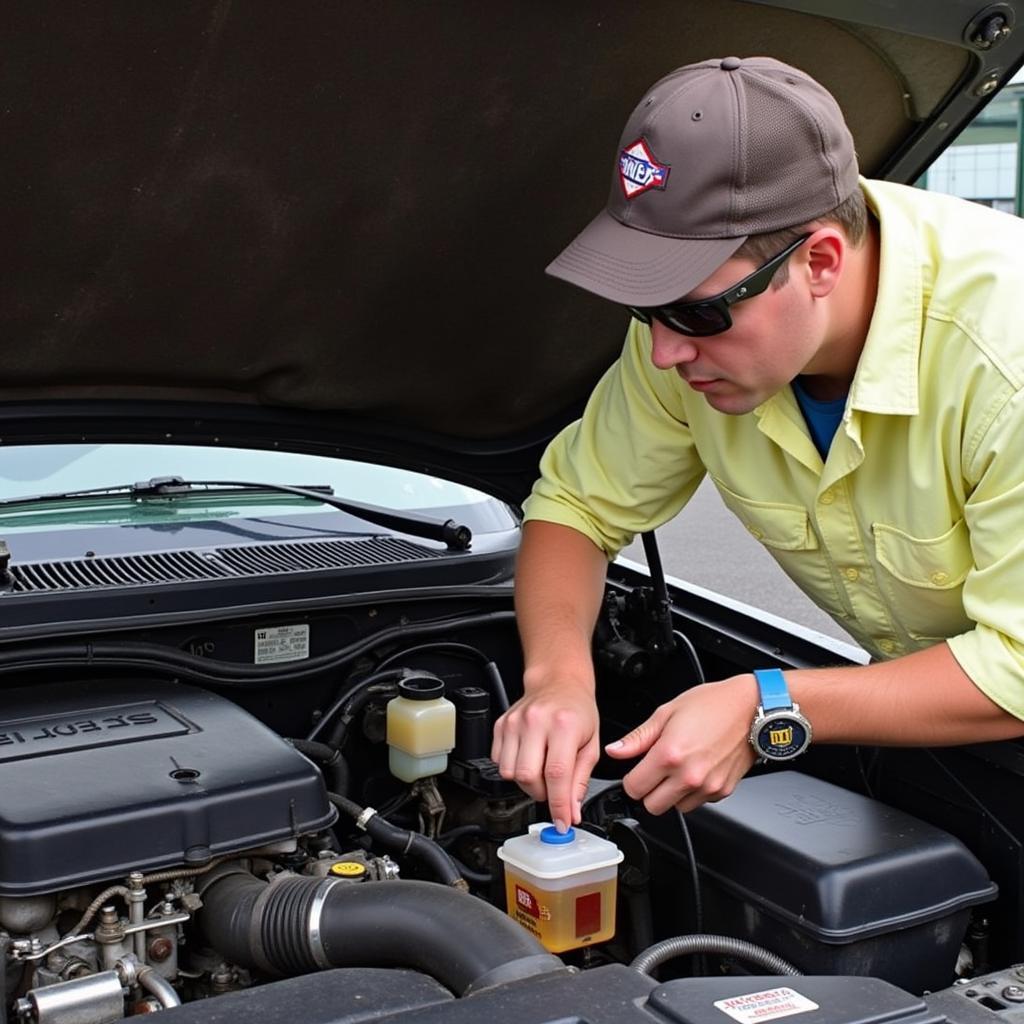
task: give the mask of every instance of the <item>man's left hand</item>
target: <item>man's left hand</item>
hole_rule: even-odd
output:
[[[617,760],[646,756],[624,776],[623,785],[628,796],[641,801],[651,814],[660,814],[674,806],[685,813],[705,803],[718,800],[730,794],[755,761],[755,754],[749,742],[749,734],[758,702],[756,681],[752,675],[740,675],[718,682],[698,685],[659,707],[650,718],[617,742],[606,746],[606,752]]]

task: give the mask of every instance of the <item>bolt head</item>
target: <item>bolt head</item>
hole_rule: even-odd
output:
[[[171,954],[174,947],[172,942],[169,938],[161,936],[153,940],[150,944],[148,950],[148,954],[150,959],[157,962],[164,962]]]

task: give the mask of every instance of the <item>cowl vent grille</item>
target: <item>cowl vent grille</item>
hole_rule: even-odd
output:
[[[10,566],[14,592],[48,592],[190,582],[310,571],[369,567],[434,559],[443,553],[398,538],[372,538],[353,540],[310,541],[280,543],[32,563]]]

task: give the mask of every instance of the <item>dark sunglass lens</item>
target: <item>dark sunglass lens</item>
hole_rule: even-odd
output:
[[[650,325],[652,321],[651,316],[649,311],[643,308],[628,306],[627,309],[631,316],[646,325]]]
[[[707,336],[726,331],[731,325],[726,312],[715,305],[694,304],[674,309],[665,309],[667,325],[678,332],[695,336]]]

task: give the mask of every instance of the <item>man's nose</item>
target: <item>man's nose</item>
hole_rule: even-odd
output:
[[[700,353],[693,338],[679,333],[656,320],[651,325],[652,347],[652,362],[657,369],[670,369],[676,366],[694,361]]]

